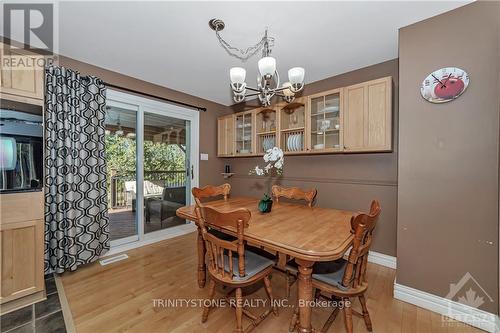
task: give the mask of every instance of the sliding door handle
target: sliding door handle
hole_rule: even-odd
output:
[[[191,165],[191,179],[194,179],[194,165]]]

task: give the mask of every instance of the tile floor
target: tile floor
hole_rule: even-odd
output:
[[[65,333],[66,331],[64,320],[59,299],[58,293],[53,275],[47,275],[45,279],[47,298],[46,300],[20,309],[4,315],[0,316],[0,332],[5,333]]]

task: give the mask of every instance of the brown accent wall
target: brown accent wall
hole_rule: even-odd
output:
[[[387,76],[393,76],[393,95],[394,151],[390,153],[352,154],[335,154],[315,156],[286,156],[283,176],[279,179],[273,179],[273,183],[280,183],[287,186],[298,186],[304,188],[309,188],[313,187],[318,189],[318,206],[360,211],[367,211],[372,199],[380,200],[382,207],[382,213],[375,233],[373,250],[392,256],[396,256],[396,223],[397,201],[397,171],[398,65],[398,59],[389,61],[312,83],[307,85],[303,94],[308,95],[331,89],[350,85]],[[263,165],[263,158],[224,158],[224,164],[230,164],[232,169],[237,174],[228,180],[232,187],[232,194],[259,197],[268,190],[269,182],[260,177],[247,175],[249,170],[258,164]],[[236,111],[251,107],[240,104],[232,108]],[[257,106],[252,101],[250,105]]]
[[[223,161],[216,157],[217,139],[217,117],[231,112],[228,107],[220,104],[167,88],[144,81],[128,76],[65,57],[60,57],[59,64],[68,68],[79,71],[84,75],[95,75],[108,83],[165,98],[167,98],[207,108],[206,112],[200,111],[200,153],[209,153],[209,161],[200,161],[199,177],[201,186],[221,182],[220,173],[223,167]]]
[[[401,29],[399,46],[400,78],[399,190],[398,197],[398,260],[397,283],[444,297],[448,294],[451,284],[459,281],[469,271],[485,291],[494,299],[491,303],[485,296],[485,304],[479,308],[494,313],[498,313],[499,220],[499,137],[500,3],[479,1]],[[444,66],[455,66],[466,70],[470,76],[470,84],[466,92],[456,100],[442,104],[431,104],[420,97],[420,83],[431,72]],[[473,287],[483,296],[478,288]]]

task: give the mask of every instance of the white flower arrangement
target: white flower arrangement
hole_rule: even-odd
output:
[[[257,166],[249,171],[249,174],[255,174],[259,176],[267,175],[271,172],[273,168],[276,169],[276,174],[281,175],[283,171],[284,161],[284,155],[281,149],[277,147],[274,147],[268,150],[267,150],[263,158],[267,165],[263,169]]]

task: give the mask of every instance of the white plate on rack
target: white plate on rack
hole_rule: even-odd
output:
[[[298,144],[299,136],[300,135],[296,134],[294,136],[294,151],[298,151]]]
[[[302,150],[302,134],[298,134],[297,137],[297,150],[300,151]]]
[[[292,151],[292,135],[289,135],[287,139],[287,149],[288,151]]]
[[[274,139],[270,137],[268,137],[264,139],[263,146],[264,151],[266,151],[272,148],[273,148],[274,144]]]
[[[269,144],[268,149],[272,149],[275,145],[275,139],[276,138],[273,137],[269,138]]]

